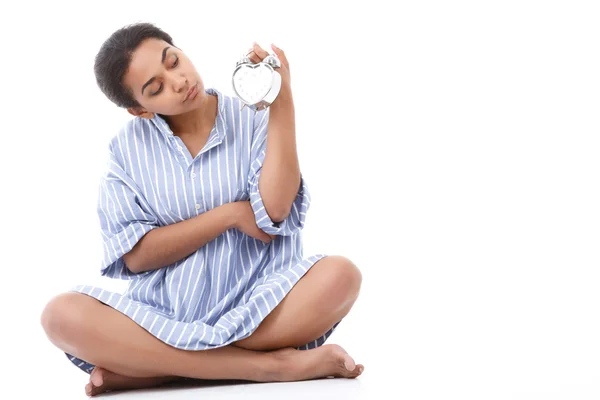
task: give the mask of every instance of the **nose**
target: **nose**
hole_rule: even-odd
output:
[[[187,86],[187,80],[188,79],[183,76],[179,75],[180,76],[174,76],[173,79],[173,90],[178,93],[182,92]]]

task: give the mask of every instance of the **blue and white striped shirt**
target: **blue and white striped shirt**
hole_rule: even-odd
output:
[[[126,293],[116,294],[94,286],[77,286],[73,290],[92,296],[123,313],[165,343],[181,349],[200,350],[224,346],[249,336],[309,269],[325,255],[321,254],[304,257],[301,233],[311,199],[303,177],[289,217],[275,225],[266,212],[258,187],[266,146],[269,110],[255,112],[246,107],[242,109],[239,99],[227,96],[214,89],[206,89],[207,94],[217,96],[218,108],[216,121],[205,145],[194,159],[181,139],[173,133],[164,119],[157,115],[153,119],[133,118],[110,143],[108,167],[100,185],[98,208],[104,253],[101,269],[102,276],[130,280]],[[227,203],[250,200],[259,229],[278,237],[268,245],[235,229],[228,230],[187,257],[163,268],[134,274],[125,265],[123,258],[145,234],[154,229],[189,219]],[[68,356],[87,372],[94,367],[84,361]],[[302,348],[312,348],[322,344],[331,331],[320,339]]]

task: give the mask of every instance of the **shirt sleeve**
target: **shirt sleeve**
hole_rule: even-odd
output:
[[[290,236],[296,234],[304,228],[306,219],[307,212],[310,206],[311,198],[306,182],[302,174],[298,191],[295,199],[292,205],[290,214],[286,219],[278,223],[274,222],[267,213],[259,189],[259,181],[266,152],[267,134],[267,130],[269,118],[269,108],[256,112],[254,118],[251,151],[251,163],[248,181],[249,188],[248,191],[252,208],[253,209],[256,221],[258,227],[268,234],[282,236]]]
[[[101,230],[103,246],[103,258],[101,268],[101,275],[112,278],[123,279],[132,279],[147,272],[136,274],[130,271],[125,264],[123,256],[129,252],[146,233],[159,226],[147,203],[132,178],[128,176],[115,155],[111,147],[107,172],[103,177],[100,185],[97,209]]]

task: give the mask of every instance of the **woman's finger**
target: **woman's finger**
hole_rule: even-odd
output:
[[[260,62],[261,61],[269,55],[268,52],[263,49],[255,42],[254,41],[252,49],[254,54],[255,54],[260,58]]]
[[[289,64],[285,54],[283,50],[277,47],[273,44],[271,44],[271,47],[278,58],[285,66],[289,68]]]
[[[256,64],[261,62],[262,61],[258,55],[257,55],[253,49],[254,48],[249,48],[246,54],[246,55],[250,60],[251,62]]]
[[[269,244],[272,240],[272,238],[267,234],[265,233],[260,235],[262,236],[261,240],[267,244]]]

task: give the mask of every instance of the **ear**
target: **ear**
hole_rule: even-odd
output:
[[[143,118],[150,119],[154,118],[154,113],[150,112],[147,111],[143,109],[133,108],[128,108],[127,110],[130,114],[134,116]]]

